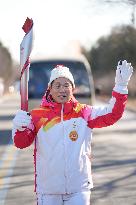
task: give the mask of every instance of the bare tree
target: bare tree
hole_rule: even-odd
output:
[[[1,42],[0,43],[0,76],[4,81],[5,86],[6,84],[5,88],[9,87],[8,86],[9,81],[12,75],[12,59],[11,55],[9,51],[6,47],[5,48]]]
[[[135,27],[135,17],[136,19],[135,15],[136,5],[136,0],[103,0],[104,3],[111,4],[125,4],[131,6],[132,9],[131,14],[131,22],[133,27]],[[99,2],[103,2],[100,0],[100,1],[98,0]]]

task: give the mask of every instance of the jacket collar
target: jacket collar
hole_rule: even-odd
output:
[[[49,94],[47,99],[47,95],[45,94],[42,99],[40,107],[45,108],[45,107],[49,107],[53,109],[55,111],[53,112],[60,113],[62,108],[62,104],[61,103],[57,103],[52,100],[51,96],[49,96]],[[75,106],[76,108],[76,106],[78,102],[73,95],[70,100],[68,102],[64,103],[64,114],[66,114],[70,112],[71,112],[71,111]]]

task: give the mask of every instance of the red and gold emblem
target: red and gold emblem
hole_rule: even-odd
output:
[[[69,137],[72,141],[76,141],[78,137],[78,133],[74,130],[70,132]]]

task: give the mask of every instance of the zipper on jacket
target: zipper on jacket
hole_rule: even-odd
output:
[[[62,104],[61,113],[61,121],[63,124],[63,116],[64,108],[64,104]]]
[[[64,120],[63,118],[64,112],[64,104],[62,104],[61,113],[61,121],[63,128],[63,138],[64,152],[64,156],[65,166],[64,170],[65,168],[64,172],[65,180],[65,193],[67,193],[67,182],[66,169],[66,153],[65,140],[64,133],[65,135],[64,128],[64,122],[63,124]]]

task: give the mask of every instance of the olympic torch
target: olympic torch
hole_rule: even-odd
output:
[[[32,50],[33,34],[33,20],[28,18],[27,18],[22,28],[25,33],[25,35],[20,45],[20,63],[21,73],[21,77],[20,82],[21,80],[20,86],[21,104],[21,110],[28,111],[28,87],[29,75],[30,59],[30,55]]]

